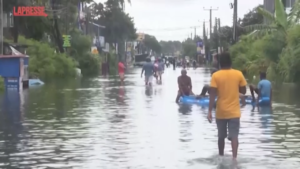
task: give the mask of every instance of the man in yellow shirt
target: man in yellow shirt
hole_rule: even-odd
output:
[[[239,71],[231,68],[231,59],[229,53],[221,53],[219,59],[220,67],[221,69],[213,74],[212,77],[210,87],[210,98],[208,118],[209,122],[212,122],[212,111],[215,102],[215,98],[217,97],[216,110],[216,120],[218,131],[218,141],[219,155],[222,156],[224,155],[225,141],[226,136],[227,138],[227,128],[228,130],[228,138],[231,142],[233,159],[236,159],[238,150],[238,139],[240,124],[240,118],[241,114],[240,107],[240,94],[245,95],[246,91],[246,87],[247,83],[242,73]]]

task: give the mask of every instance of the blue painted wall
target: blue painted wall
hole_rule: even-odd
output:
[[[20,58],[0,58],[0,76],[5,77],[3,78],[8,77],[19,77],[20,75]]]

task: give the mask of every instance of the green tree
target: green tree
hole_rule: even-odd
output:
[[[159,42],[162,49],[162,54],[163,52],[166,56],[170,55],[173,56],[178,53],[181,53],[182,51],[182,43],[179,41],[161,41]]]
[[[263,15],[259,12],[258,11],[259,8],[263,8],[263,5],[258,5],[258,6],[254,8],[247,13],[246,13],[242,19],[239,19],[239,25],[243,27],[244,27],[257,24],[263,24],[264,19]]]
[[[143,43],[148,50],[149,51],[151,50],[158,54],[160,54],[162,49],[160,45],[160,44],[155,37],[151,35],[145,34],[145,38],[143,42]]]
[[[77,6],[79,2],[92,2],[92,0],[38,0],[25,1],[13,0],[9,1],[4,1],[4,6],[5,12],[12,12],[13,7],[24,6],[44,6],[49,17],[14,17],[13,41],[18,42],[19,34],[29,39],[33,39],[41,42],[42,46],[37,46],[35,47],[51,53],[47,54],[43,53],[43,56],[46,56],[45,60],[32,59],[33,58],[38,58],[38,51],[30,48],[30,55],[33,55],[37,57],[31,57],[32,62],[30,63],[41,66],[46,63],[51,66],[47,67],[47,71],[32,65],[31,72],[43,76],[51,77],[49,75],[59,74],[61,77],[63,72],[55,72],[53,68],[59,67],[59,63],[55,61],[54,57],[49,57],[53,54],[52,49],[54,49],[59,53],[65,53],[63,56],[69,57],[72,61],[73,66],[79,66],[84,74],[93,74],[98,72],[100,67],[101,57],[90,54],[91,46],[91,38],[83,34],[77,30],[78,24],[77,18],[79,13]],[[125,41],[131,41],[136,39],[136,31],[133,20],[124,10],[125,2],[130,2],[130,0],[108,0],[104,3],[93,3],[86,11],[86,19],[85,24],[88,28],[90,22],[105,26],[105,29],[101,30],[101,34],[105,37],[106,42],[110,43],[111,46],[118,44],[119,49],[118,50],[120,55],[124,55],[125,47]],[[66,50],[63,46],[62,34],[72,35],[71,47]],[[156,40],[149,44],[154,51],[160,52],[160,46]],[[26,43],[22,37],[22,43],[34,45],[38,45],[38,43],[26,40]],[[65,62],[71,61],[66,58]]]
[[[129,41],[137,39],[136,38],[136,30],[133,21],[133,19],[126,13],[123,10],[120,6],[120,2],[115,0],[108,0],[104,5],[100,3],[94,5],[90,7],[91,11],[88,15],[89,16],[88,20],[89,20],[97,24],[104,25],[105,27],[103,31],[102,32],[105,38],[106,42],[110,43],[112,45],[117,43],[119,47],[119,52],[124,54],[125,48],[125,41]]]
[[[188,39],[182,43],[183,52],[183,56],[189,56],[191,58],[195,58],[197,55],[197,45],[195,41],[189,38],[190,39]]]

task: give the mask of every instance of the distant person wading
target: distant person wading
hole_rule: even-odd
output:
[[[120,61],[118,64],[118,69],[119,75],[121,82],[123,82],[125,78],[125,68],[126,68],[124,64]]]
[[[153,75],[155,71],[154,70],[154,65],[152,63],[150,58],[147,58],[146,62],[147,61],[143,66],[141,74],[141,76],[142,78],[144,73],[145,79],[145,85],[153,86],[152,85]]]

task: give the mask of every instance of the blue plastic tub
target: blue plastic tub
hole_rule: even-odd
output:
[[[208,105],[209,103],[209,97],[205,97],[200,99],[196,99],[196,97],[194,96],[183,96],[185,97],[181,97],[180,100],[181,103],[193,104],[204,105]],[[259,105],[264,105],[269,103],[270,102],[270,98],[266,97],[264,97],[259,100]],[[252,101],[252,97],[250,96],[246,96],[245,102],[247,103],[245,104],[256,104]],[[216,98],[215,101],[217,100]]]

